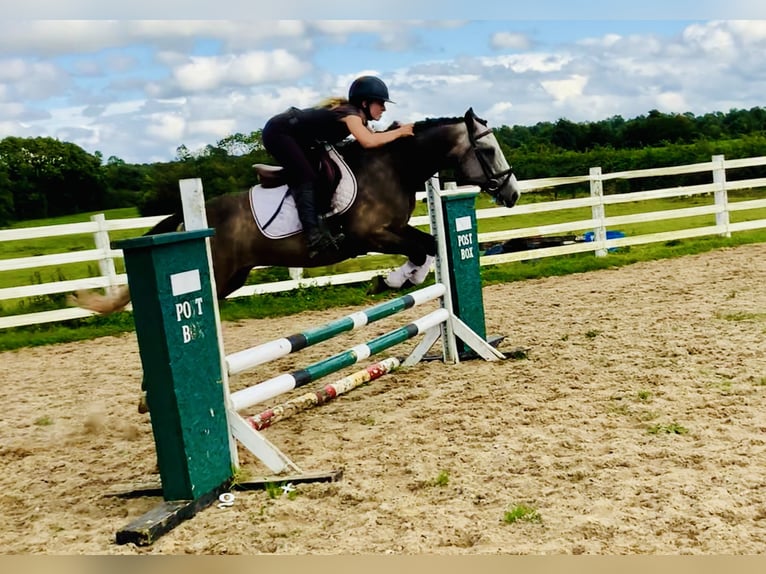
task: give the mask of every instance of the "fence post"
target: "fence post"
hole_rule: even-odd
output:
[[[201,178],[179,179],[179,188],[182,201],[182,207],[185,231],[207,230],[208,226],[203,187]],[[204,246],[207,264],[212,296],[211,306],[216,330],[215,335],[218,341],[223,341],[222,326],[218,301],[215,295],[217,291],[213,267],[210,240],[207,236],[204,241]],[[225,353],[221,344],[217,348],[225,398],[229,396],[229,382],[225,362]],[[239,463],[238,453],[234,437],[229,434],[229,450],[231,457],[231,465],[238,469]]]
[[[438,193],[440,186],[438,172],[427,180],[425,186],[429,218],[430,232],[436,239],[438,245],[437,253],[447,254],[445,221],[436,214],[442,213],[442,207],[441,198]],[[445,363],[457,363],[459,360],[458,347],[451,322],[447,321],[440,325],[441,337],[443,348],[443,359]],[[434,266],[434,275],[436,283],[449,284],[449,276],[448,257],[437,257]],[[441,305],[452,311],[453,305],[452,292],[448,289],[442,298]]]
[[[728,207],[728,200],[726,186],[726,176],[724,159],[724,155],[712,155],[713,169],[713,181],[716,187],[714,194],[715,204],[718,208],[716,212],[716,226],[724,228],[720,235],[723,237],[731,237],[729,226],[730,221]]]
[[[114,261],[110,254],[110,241],[104,213],[91,215],[90,220],[97,224],[97,230],[94,234],[94,240],[96,248],[104,254],[98,261],[100,275],[107,278],[109,282],[107,292],[110,293],[118,287],[117,276]]]
[[[605,214],[603,199],[603,191],[602,172],[601,167],[592,167],[590,170],[590,191],[591,197],[597,199],[596,203],[592,206],[592,217],[596,222],[594,229],[594,242],[596,246],[595,253],[596,257],[602,257],[607,255],[607,249],[603,246],[606,239]]]

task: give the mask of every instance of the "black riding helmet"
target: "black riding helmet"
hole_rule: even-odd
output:
[[[355,105],[360,106],[363,100],[372,101],[377,100],[385,102],[395,103],[390,100],[387,86],[380,78],[373,76],[361,76],[353,81],[349,89],[348,100]]]

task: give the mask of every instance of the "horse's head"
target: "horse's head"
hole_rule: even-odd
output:
[[[462,181],[466,183],[477,185],[484,191],[491,195],[497,202],[511,208],[518,201],[520,194],[520,189],[512,170],[506,159],[494,134],[485,121],[476,116],[472,108],[465,113],[464,120],[467,136],[458,154],[458,164],[463,176]]]

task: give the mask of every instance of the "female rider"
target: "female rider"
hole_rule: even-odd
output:
[[[321,144],[335,144],[351,135],[365,148],[379,147],[401,137],[413,135],[413,124],[405,124],[386,132],[372,132],[368,125],[370,120],[379,120],[385,110],[385,103],[391,102],[386,84],[376,76],[361,76],[353,81],[349,89],[347,100],[337,98],[326,105],[303,109],[292,108],[271,118],[262,129],[262,141],[265,148],[286,170],[290,189],[293,195],[308,245],[308,254],[310,258],[331,247],[338,248],[344,234],[333,236],[316,210],[315,195],[317,169],[310,159],[310,150]]]

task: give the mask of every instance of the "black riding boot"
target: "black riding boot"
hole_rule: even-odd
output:
[[[313,184],[303,184],[292,189],[300,221],[303,227],[308,246],[308,255],[311,259],[321,252],[331,248],[337,250],[345,237],[344,234],[332,235],[325,222],[323,217],[319,216],[316,211],[314,191]]]

